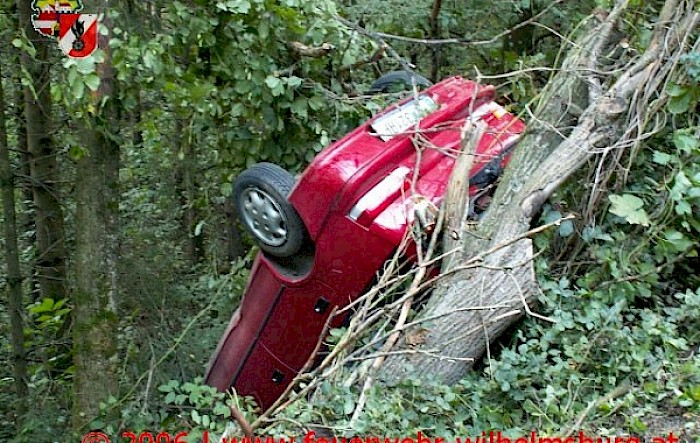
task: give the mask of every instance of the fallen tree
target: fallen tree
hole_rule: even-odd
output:
[[[576,171],[596,155],[602,163],[608,158],[618,159],[626,151],[638,149],[641,142],[655,131],[667,98],[665,89],[680,57],[696,43],[691,39],[698,26],[699,15],[693,8],[693,2],[665,0],[646,50],[640,53],[631,50],[626,43],[621,20],[628,11],[630,1],[620,0],[609,14],[598,14],[583,24],[583,37],[573,42],[561,65],[526,117],[529,127],[504,174],[487,213],[476,225],[461,223],[464,218],[459,212],[447,220],[446,245],[457,245],[455,258],[443,261],[443,277],[419,317],[408,326],[398,324],[405,337],[415,336],[419,330],[421,338],[418,342],[401,339],[377,371],[383,382],[393,382],[405,378],[410,369],[412,377],[437,377],[448,383],[457,381],[488,348],[488,344],[517,319],[529,311],[528,301],[537,290],[532,264],[532,245],[527,236],[532,220],[552,193]],[[597,179],[606,180],[601,173]],[[601,183],[590,183],[593,188]]]
[[[681,56],[698,43],[691,40],[700,20],[691,2],[668,0],[664,1],[645,51],[632,50],[625,37],[623,19],[630,11],[629,0],[619,0],[609,13],[598,12],[581,24],[577,41],[566,41],[563,60],[540,95],[525,110],[528,127],[500,181],[487,212],[478,222],[470,220],[466,178],[471,162],[470,155],[481,128],[464,127],[462,148],[432,237],[413,231],[418,248],[418,265],[405,274],[398,256],[387,264],[378,283],[351,306],[355,311],[349,326],[320,365],[312,369],[312,360],[287,390],[289,397],[284,396],[252,424],[252,431],[266,426],[277,411],[310,394],[322,404],[321,380],[336,385],[361,387],[348,428],[352,429],[361,416],[370,387],[378,383],[391,384],[407,378],[422,378],[450,383],[458,381],[487,350],[492,340],[525,314],[548,320],[532,311],[528,305],[538,289],[533,268],[533,247],[529,236],[573,217],[569,216],[548,225],[531,228],[531,223],[553,192],[583,166],[595,159],[599,173],[589,185],[589,205],[592,209],[604,193],[605,183],[611,176],[606,166],[617,163],[625,154],[633,158],[643,141],[663,126],[663,109],[668,100],[665,90]],[[433,293],[414,319],[409,318],[426,287],[433,286]],[[432,279],[427,269],[442,257],[441,276]],[[438,250],[436,240],[443,232],[442,255]],[[491,83],[494,77],[477,76],[477,80]],[[344,371],[348,363],[354,363],[351,371]],[[385,43],[364,30],[366,35]]]

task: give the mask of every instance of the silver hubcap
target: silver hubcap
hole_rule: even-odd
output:
[[[243,205],[242,210],[244,221],[258,239],[268,245],[273,246],[280,246],[286,242],[288,233],[287,228],[287,221],[278,203],[268,194],[264,191],[258,188],[248,188],[243,191],[242,198]]]

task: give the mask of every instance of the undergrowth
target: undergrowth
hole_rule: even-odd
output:
[[[582,430],[594,436],[627,435],[647,437],[673,432],[689,441],[700,441],[700,280],[696,274],[700,233],[697,208],[700,201],[700,144],[692,99],[698,93],[697,79],[692,77],[670,88],[674,98],[669,107],[675,122],[645,144],[630,162],[632,174],[619,170],[595,216],[541,234],[534,240],[541,253],[535,264],[542,293],[536,303],[536,311],[554,320],[554,324],[535,318],[527,318],[490,349],[492,356],[451,387],[435,379],[409,379],[391,387],[377,382],[370,390],[362,414],[351,423],[359,388],[323,382],[313,399],[299,399],[277,414],[270,426],[259,431],[264,434],[300,436],[313,427],[329,428],[339,435],[407,436],[420,431],[441,437],[478,436],[487,431],[502,431],[504,436],[526,436],[533,430],[549,435],[565,435]],[[195,431],[222,432],[229,413],[223,402],[235,401],[252,419],[256,416],[242,399],[227,399],[196,383],[171,382],[160,387],[166,404],[176,405],[180,413],[161,422],[176,429],[186,425]],[[576,208],[576,183],[561,189],[544,209],[539,220],[544,223],[563,216],[564,207]],[[681,94],[692,95],[679,105]]]

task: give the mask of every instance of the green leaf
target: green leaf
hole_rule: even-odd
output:
[[[264,41],[268,39],[269,35],[269,30],[270,30],[268,21],[266,20],[261,20],[259,25],[258,28],[258,36],[261,41]]]
[[[269,75],[265,80],[266,85],[270,88],[273,96],[278,96],[284,94],[284,87],[281,80],[279,78]]]
[[[199,413],[196,409],[193,409],[191,412],[191,416],[193,421],[197,424],[200,424],[201,422],[201,417]]]
[[[32,58],[36,58],[36,49],[34,46],[30,41],[21,39],[19,38],[15,38],[12,42],[13,46],[20,49],[24,49]]]
[[[352,414],[355,408],[355,403],[352,397],[350,396],[346,396],[344,400],[344,404],[343,411],[345,415],[349,415]]]
[[[216,3],[216,7],[224,11],[235,13],[246,14],[250,11],[251,7],[251,3],[247,0],[229,0]]]
[[[671,97],[680,97],[687,94],[688,92],[688,88],[679,84],[671,83],[667,91],[667,94]]]
[[[687,112],[690,107],[691,101],[691,94],[686,94],[678,97],[672,97],[669,101],[667,106],[669,111],[673,114],[681,114]]]
[[[196,237],[201,235],[203,227],[204,227],[206,223],[205,220],[200,220],[195,227],[194,232],[194,236]]]
[[[649,226],[650,222],[648,215],[643,208],[644,204],[643,200],[631,194],[617,195],[609,195],[609,199],[612,204],[610,212],[625,219],[629,224],[640,224],[644,226]]]
[[[682,131],[676,131],[673,135],[673,140],[674,144],[678,149],[683,151],[688,154],[692,153],[692,152],[700,147],[700,141],[692,135],[686,132]]]
[[[682,200],[693,185],[691,181],[688,178],[683,170],[680,170],[674,178],[674,182],[670,195],[673,200],[678,201]]]
[[[659,151],[654,151],[653,154],[652,161],[655,163],[662,165],[666,165],[671,162],[674,157],[669,154]]]
[[[681,215],[690,215],[692,212],[692,208],[686,201],[682,200],[677,202],[676,203],[674,210],[675,209],[676,214]]]
[[[308,102],[305,98],[298,98],[292,103],[291,107],[292,111],[297,115],[303,118],[309,117],[307,111]]]
[[[562,237],[567,237],[574,233],[574,225],[572,220],[566,220],[561,223],[561,224],[559,228],[559,235]]]
[[[99,87],[100,83],[100,79],[98,75],[93,73],[91,73],[84,79],[85,83],[91,91],[96,91]]]
[[[558,211],[553,211],[549,210],[551,211],[547,211],[544,217],[544,222],[548,224],[553,223],[562,218],[562,214]]]
[[[158,386],[158,390],[161,392],[173,392],[180,386],[180,382],[177,380],[170,380],[167,384]]]
[[[153,69],[156,64],[156,58],[154,52],[150,50],[146,50],[143,56],[143,61],[144,67],[148,70],[153,70]]]
[[[50,298],[44,298],[41,304],[37,305],[36,305],[30,308],[30,312],[37,314],[45,312],[49,312],[53,310],[54,308],[54,300]]]
[[[322,109],[325,106],[327,106],[327,103],[322,96],[315,96],[313,97],[312,97],[308,100],[309,106],[314,111]]]
[[[286,81],[289,87],[293,88],[297,88],[303,84],[303,79],[295,76],[291,76],[286,79]]]
[[[272,76],[268,76],[265,81],[266,84],[270,89],[275,88],[282,82],[279,78]]]
[[[73,94],[75,100],[80,100],[84,97],[85,87],[85,83],[83,82],[76,82],[71,88],[71,90]]]
[[[682,233],[676,230],[669,230],[664,233],[665,241],[672,246],[675,251],[680,252],[684,252],[691,248],[695,243]]]
[[[71,311],[71,309],[69,308],[65,308],[63,309],[59,309],[55,311],[55,316],[59,317],[59,318],[65,315]]]
[[[79,59],[74,59],[76,68],[78,73],[86,75],[96,72],[96,60],[92,58],[83,58]]]
[[[225,405],[226,404],[220,403],[218,403],[214,406],[213,413],[219,416],[223,416],[227,419],[230,415],[230,408]]]

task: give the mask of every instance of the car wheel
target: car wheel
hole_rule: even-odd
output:
[[[429,87],[433,84],[430,80],[418,74],[404,70],[390,72],[382,76],[372,83],[368,91],[369,94],[385,93],[402,91],[412,89],[413,81],[420,89]]]
[[[281,167],[271,163],[259,163],[245,170],[237,179],[234,185],[233,193],[234,203],[242,222],[246,229],[255,239],[259,244],[262,250],[276,257],[289,257],[297,253],[303,244],[306,234],[306,229],[298,213],[287,199],[288,195],[295,183],[293,176]]]

